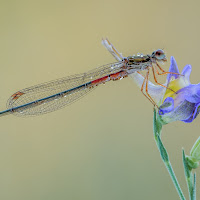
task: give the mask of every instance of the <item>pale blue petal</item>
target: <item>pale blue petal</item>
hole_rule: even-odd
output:
[[[170,112],[174,110],[174,99],[171,97],[167,97],[163,103],[159,108],[159,114],[162,115],[163,115]]]
[[[186,79],[188,86],[190,83],[190,76],[192,69],[191,65],[186,65],[182,71],[182,73],[180,74],[184,75],[184,78]]]
[[[156,103],[156,104],[160,104],[162,100],[166,90],[167,89],[163,87],[158,85],[154,85],[153,83],[149,81],[148,86],[148,92],[152,98],[153,98]],[[137,73],[134,73],[129,75],[136,83],[139,87],[140,88],[141,88],[144,80],[144,77],[141,75]],[[145,88],[144,86],[144,90],[145,92]],[[165,83],[164,85],[166,85]]]
[[[199,103],[195,105],[195,107],[194,111],[191,115],[187,120],[181,120],[186,123],[191,123],[198,115],[200,111],[200,103]]]
[[[177,64],[173,56],[172,56],[170,60],[171,63],[170,64],[169,72],[176,73],[180,74],[179,73],[179,72]],[[167,79],[166,83],[167,81],[167,85],[168,85],[172,77],[176,78],[175,79],[179,77],[179,75],[173,74],[168,74]]]
[[[200,84],[190,84],[190,85],[181,89],[177,92],[177,95],[176,100],[185,99],[190,102],[193,103],[199,103],[200,101]]]
[[[177,107],[172,111],[163,115],[161,115],[162,119],[165,123],[169,123],[175,121],[183,121],[189,118],[190,118],[190,117],[193,112],[195,104],[193,103],[191,103],[185,100],[186,101],[184,101]]]

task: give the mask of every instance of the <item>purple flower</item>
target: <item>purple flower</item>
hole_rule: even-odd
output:
[[[159,107],[159,114],[164,123],[168,123],[179,120],[188,123],[192,122],[196,118],[200,111],[200,84],[191,84],[189,78],[191,71],[192,67],[190,65],[186,65],[182,72],[182,76],[173,74],[168,74],[166,82],[164,85],[171,89],[171,90],[165,88],[161,86],[155,85],[149,81],[148,93],[152,96]],[[171,57],[171,64],[168,72],[179,73],[179,71],[174,57]],[[142,83],[144,79],[140,74],[135,73],[130,76],[135,80],[141,88]]]

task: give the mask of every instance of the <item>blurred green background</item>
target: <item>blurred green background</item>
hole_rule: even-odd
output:
[[[121,81],[111,82],[98,88],[77,102],[61,110],[38,117],[19,118],[11,115],[0,118],[0,200],[46,200],[63,199],[84,200],[161,199],[165,200],[174,199],[179,199],[159,155],[153,138],[152,127],[153,109],[151,104],[143,95],[131,79],[127,78]],[[101,43],[102,37],[108,37],[115,46],[126,56],[141,52],[145,54],[164,47],[168,60],[173,54],[181,71],[186,64],[191,64],[193,68],[191,79],[191,83],[198,83],[200,70],[199,65],[200,28],[199,23],[200,16],[199,7],[199,1],[169,1],[156,0],[146,1],[126,0],[122,1],[108,0],[97,1],[63,0],[8,1],[0,0],[0,78],[1,91],[0,100],[0,109],[5,109],[6,101],[14,92],[33,85],[73,74],[84,72],[114,60]],[[199,117],[191,124],[185,124],[181,122],[172,123],[163,128],[163,141],[167,148],[173,166],[184,192],[187,196],[187,190],[184,178],[181,157],[181,148],[185,147],[186,155],[199,135]],[[168,71],[170,61],[163,67]],[[198,168],[197,180],[200,177]],[[200,181],[197,182],[198,189]],[[198,190],[197,198],[200,194]]]

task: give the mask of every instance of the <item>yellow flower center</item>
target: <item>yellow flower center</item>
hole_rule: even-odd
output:
[[[185,77],[182,76],[176,79],[172,79],[175,77],[172,77],[169,83],[168,88],[169,88],[171,89],[166,89],[165,96],[164,94],[163,102],[167,97],[171,97],[174,98],[176,94],[175,92],[176,92],[182,88],[188,85],[189,83],[188,84],[185,78]]]

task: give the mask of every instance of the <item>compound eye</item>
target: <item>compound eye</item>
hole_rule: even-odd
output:
[[[166,57],[164,51],[160,49],[154,52],[156,54],[154,54],[157,60],[164,61],[166,61]]]

